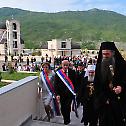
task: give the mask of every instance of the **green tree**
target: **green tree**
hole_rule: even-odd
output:
[[[82,41],[81,48],[84,49],[96,49],[96,47],[95,42],[89,41],[84,41],[83,43]]]

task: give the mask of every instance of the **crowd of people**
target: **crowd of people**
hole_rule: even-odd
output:
[[[78,113],[77,109],[81,106],[83,107],[82,116],[80,123],[82,123],[86,126],[126,126],[126,62],[122,56],[113,42],[102,42],[99,51],[98,56],[92,57],[82,55],[80,56],[68,57],[70,56],[56,57],[54,59],[54,69],[51,68],[51,58],[47,59],[42,58],[42,63],[37,67],[34,61],[30,67],[29,58],[27,58],[26,66],[28,71],[36,71],[35,67],[40,71],[39,92],[39,99],[42,91],[42,98],[47,116],[48,117],[48,121],[55,116],[63,116],[64,125],[68,125],[71,121],[70,114],[73,110],[78,118]],[[22,70],[22,65],[18,65],[18,70]]]
[[[126,69],[126,62],[118,50],[113,42],[102,42],[101,45],[98,56],[98,58],[93,59],[89,58],[88,60],[84,58],[80,57],[75,57],[72,61],[67,58],[69,57],[64,58],[61,62],[61,66],[53,70],[50,69],[50,62],[43,63],[42,71],[40,75],[40,79],[39,88],[44,93],[42,97],[46,112],[47,112],[48,119],[49,121],[51,117],[63,115],[64,125],[68,125],[71,121],[70,114],[72,110],[74,111],[76,116],[78,117],[78,113],[77,111],[78,107],[82,106],[83,108],[82,117],[80,121],[82,123],[86,126],[126,126]]]
[[[85,55],[76,56],[70,57],[72,56],[58,56],[56,57],[55,55],[54,59],[53,59],[47,55],[44,57],[40,57],[40,59],[36,59],[34,56],[30,56],[29,58],[29,56],[26,58],[22,56],[16,57],[11,57],[11,61],[8,61],[8,57],[6,55],[5,57],[5,61],[2,65],[2,70],[4,71],[8,71],[10,66],[10,64],[12,68],[16,71],[28,71],[32,72],[41,71],[42,69],[42,64],[45,62],[49,62],[53,68],[51,69],[54,69],[60,66],[62,61],[65,59],[66,60],[70,61],[70,62],[72,66],[72,63],[75,68],[76,69],[79,62],[83,62],[86,67],[89,62],[92,63],[94,63],[94,65],[97,59],[97,56],[93,57],[89,56],[86,55],[88,54],[83,54]]]
[[[2,65],[2,70],[4,71],[8,71],[10,68],[10,66],[12,70],[13,69],[15,71],[31,71],[29,72],[41,71],[41,63],[37,63],[35,56],[34,59],[32,56],[31,61],[30,61],[28,57],[27,57],[26,61],[23,61],[23,59],[19,59],[21,60],[15,58],[11,58],[11,61],[8,61],[5,55],[5,61]]]

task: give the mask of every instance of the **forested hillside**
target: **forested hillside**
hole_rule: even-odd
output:
[[[27,48],[39,48],[41,44],[46,42],[48,40],[55,38],[62,38],[60,39],[72,38],[73,41],[78,41],[85,42],[90,41],[97,42],[101,40],[108,40],[112,41],[125,42],[126,40],[126,16],[119,14],[115,12],[103,10],[96,9],[92,9],[87,11],[69,11],[53,13],[37,12],[33,12],[19,9],[9,8],[0,8],[0,20],[1,24],[7,19],[11,19],[12,17],[15,19],[19,20],[21,24],[21,29],[22,37],[24,40]]]

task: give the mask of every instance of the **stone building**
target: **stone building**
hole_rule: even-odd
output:
[[[72,39],[60,40],[62,39],[52,39],[51,41],[47,41],[47,44],[42,45],[41,49],[43,57],[44,56],[47,54],[52,57],[53,56],[74,56],[79,55],[81,54],[81,50],[80,45],[79,43],[72,42]]]
[[[16,56],[21,54],[22,52],[23,54],[24,42],[21,38],[20,28],[20,24],[19,21],[12,19],[10,20],[6,20],[6,23],[0,23],[0,54],[3,55],[12,55]]]

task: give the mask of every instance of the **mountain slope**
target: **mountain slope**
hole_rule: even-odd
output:
[[[126,38],[126,16],[110,11],[96,9],[92,9],[87,11],[69,11],[54,13],[34,12],[19,9],[15,8],[0,8],[0,17],[1,15],[0,21],[4,21],[7,19],[11,19],[12,17],[20,21],[21,25],[21,30],[22,36],[26,44],[26,47],[30,47],[31,48],[35,47],[39,47],[40,45],[48,40],[55,38],[60,38],[65,39],[69,37],[73,39],[73,41],[88,41],[86,40],[93,41],[105,40],[116,41],[120,41],[125,42]]]

